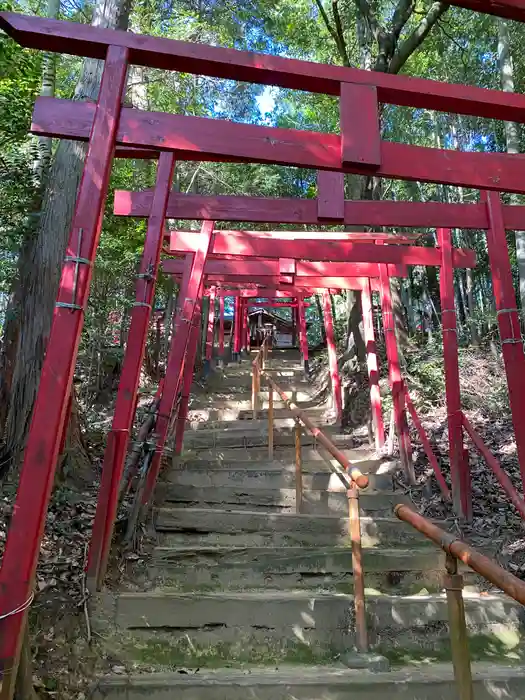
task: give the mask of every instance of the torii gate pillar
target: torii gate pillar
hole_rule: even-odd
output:
[[[297,314],[299,329],[299,337],[304,369],[305,377],[309,378],[309,353],[307,333],[305,313],[305,307],[303,297],[299,296],[297,299]]]
[[[412,451],[405,407],[404,387],[400,369],[398,347],[395,332],[388,267],[385,263],[379,265],[380,275],[381,305],[390,383],[391,389],[396,430],[398,437],[401,463],[409,483],[415,484],[415,475],[412,460]]]
[[[375,445],[378,450],[383,447],[385,440],[385,435],[380,394],[378,364],[373,321],[372,294],[370,280],[368,277],[363,284],[361,300],[362,306],[364,333],[364,338],[366,346],[367,365],[369,380],[372,423],[374,431]]]
[[[225,305],[224,296],[219,295],[219,330],[218,345],[219,363],[222,368],[225,363],[225,359],[224,355],[225,351],[224,345],[225,325]]]
[[[203,375],[207,377],[212,368],[213,358],[213,353],[215,330],[215,307],[216,287],[211,287],[208,299],[209,306],[208,311],[207,332],[206,337],[206,350]]]
[[[330,294],[328,290],[324,290],[322,295],[323,299],[323,310],[325,329],[327,341],[329,367],[332,387],[333,407],[336,414],[336,420],[340,425],[342,422],[342,398],[341,383],[339,373],[333,321]]]
[[[175,454],[180,455],[182,451],[185,428],[188,413],[189,399],[192,384],[198,345],[200,336],[200,331],[202,311],[202,296],[200,294],[195,311],[194,323],[191,329],[191,334],[187,348],[186,359],[184,365],[184,371],[181,398],[178,411],[175,435]]]

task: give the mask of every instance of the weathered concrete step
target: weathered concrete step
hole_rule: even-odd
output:
[[[280,666],[276,668],[254,668],[239,670],[228,668],[185,674],[173,672],[123,676],[116,675],[103,678],[98,681],[92,697],[96,700],[182,700],[294,700],[376,700],[387,698],[391,700],[448,700],[457,696],[451,664],[426,664],[419,668],[413,666],[381,673],[373,673],[347,669],[339,666]],[[522,700],[525,683],[525,668],[486,663],[473,665],[474,697],[478,700]]]
[[[321,407],[313,407],[307,409],[308,416],[316,423],[326,420],[328,412],[326,405]],[[290,416],[290,410],[283,405],[283,408],[276,407],[277,402],[274,402],[274,419],[281,418],[286,418]],[[238,418],[241,420],[252,420],[253,412],[249,406],[244,409],[240,410]],[[268,411],[266,405],[264,408],[259,410],[258,415],[261,420],[267,421],[268,417]]]
[[[353,589],[352,560],[350,547],[284,547],[277,549],[269,547],[181,547],[157,547],[154,552],[152,566],[149,570],[150,576],[156,584],[164,589],[168,586],[182,591],[203,590],[246,590],[250,588],[273,588],[278,590],[313,589],[351,593]],[[445,555],[433,549],[376,549],[364,549],[363,558],[367,588],[408,594],[426,590],[441,591]]]
[[[159,487],[161,497],[167,503],[183,504],[187,506],[229,508],[278,512],[295,512],[297,504],[295,488],[254,488],[246,487],[242,481],[237,487],[200,487],[192,485],[167,483]],[[300,512],[314,514],[328,514],[333,513],[348,514],[348,501],[343,483],[334,475],[328,475],[329,488],[334,489],[333,493],[326,490],[303,490]],[[361,492],[360,497],[360,512],[365,515],[377,514],[392,515],[394,506],[399,503],[411,504],[410,499],[402,494],[394,492]],[[293,479],[293,473],[288,473]]]
[[[265,370],[278,383],[294,380],[305,385],[312,385],[305,377],[303,368],[295,364],[286,366],[272,367],[266,367]],[[228,366],[219,376],[213,378],[219,380],[222,378],[226,380],[235,379],[252,380],[252,372],[251,367],[242,367]]]
[[[249,423],[242,429],[229,429],[225,423],[225,428],[206,431],[187,432],[184,437],[184,449],[198,451],[220,446],[233,448],[252,447],[268,447],[268,433],[267,428],[252,428]],[[295,445],[293,427],[289,426],[275,429],[274,438],[274,445],[280,447],[284,446],[291,447]],[[339,448],[351,448],[353,441],[351,435],[338,433],[336,434],[326,431],[327,435],[335,446]],[[317,444],[316,440],[310,433],[302,432],[301,444],[306,447]]]
[[[223,467],[207,469],[203,466],[180,469],[172,469],[166,476],[168,483],[191,486],[198,488],[230,488],[282,490],[293,488],[295,484],[295,465],[291,464],[277,467],[260,467],[248,465],[244,468],[229,468]],[[313,490],[326,491],[339,491],[342,485],[338,476],[327,469],[319,470],[319,462],[303,463],[302,475],[303,489],[308,492]],[[379,477],[375,475],[369,475],[370,485],[365,493],[379,493],[373,489],[384,490],[390,490],[392,486],[392,477],[388,473]],[[159,484],[159,495],[165,492]]]
[[[158,630],[164,631],[167,640],[176,644],[187,643],[196,650],[221,644],[249,646],[253,649],[262,648],[272,641],[284,650],[289,643],[306,645],[315,654],[325,656],[349,650],[354,642],[354,618],[353,597],[347,594],[300,591],[285,592],[267,590],[223,592],[202,594],[157,592],[141,593],[122,593],[115,598],[114,623],[118,629],[147,631],[149,637]],[[384,595],[367,595],[367,608],[371,646],[381,650],[396,647],[400,649],[432,649],[444,640],[448,645],[448,615],[446,599],[443,594],[404,597]],[[518,644],[522,635],[522,606],[503,595],[467,595],[465,599],[466,622],[471,635],[479,641],[485,638],[487,647],[498,639],[514,636]]]
[[[187,466],[208,468],[214,464],[221,465],[228,465],[240,463],[241,466],[255,462],[267,465],[276,466],[290,464],[295,460],[295,449],[276,446],[273,460],[268,460],[268,451],[267,447],[231,448],[219,451],[214,450],[204,451],[199,451],[198,455],[189,452],[174,460],[174,466],[179,467]],[[346,457],[364,471],[366,468],[375,466],[376,470],[393,470],[398,467],[395,461],[383,459],[379,459],[372,448],[354,448],[346,446],[339,448]],[[324,462],[338,464],[320,445],[317,448],[306,446],[302,450],[302,460],[304,465],[310,462]]]
[[[157,510],[156,527],[158,532],[171,533],[182,533],[185,538],[206,536],[207,540],[222,542],[225,536],[232,536],[247,540],[239,543],[240,547],[253,541],[253,547],[262,540],[263,546],[269,542],[292,545],[341,545],[350,541],[348,530],[348,518],[326,515],[309,515],[290,513],[269,514],[260,512],[191,508],[161,508]],[[428,544],[426,539],[407,524],[395,518],[369,517],[361,517],[361,530],[363,545],[368,547],[410,544],[415,546]]]
[[[225,448],[235,448],[268,447],[268,435],[266,430],[250,429],[249,425],[243,430],[232,431],[225,429],[218,431],[214,430],[206,431],[187,432],[184,437],[184,450],[200,451],[218,447]],[[281,428],[274,433],[274,445],[281,447],[290,447],[295,446],[293,428]],[[315,444],[315,437],[304,433],[301,440],[302,445],[311,446]],[[348,435],[343,438],[334,440],[335,446],[340,447],[348,446],[351,439]]]
[[[197,397],[192,402],[191,409],[188,414],[188,418],[193,421],[206,420],[225,422],[233,420],[252,420],[251,393],[246,392],[244,396],[237,396],[233,399],[214,403],[212,407],[203,397]],[[316,422],[323,419],[326,425],[329,417],[333,421],[333,417],[328,411],[328,406],[307,407],[308,415]],[[290,412],[283,402],[274,400],[274,417],[290,417]],[[261,419],[267,420],[268,400],[260,401],[260,408],[259,415]]]
[[[211,392],[222,391],[228,395],[228,400],[237,400],[242,397],[243,400],[251,396],[251,385],[247,382],[239,385],[235,383],[231,384],[225,379],[225,384],[220,386],[209,386]],[[313,401],[316,392],[312,386],[308,391],[305,387],[298,387],[296,391],[288,386],[282,386],[284,393],[287,398],[299,404],[308,404]],[[267,402],[269,397],[268,391],[263,387],[260,393],[261,400]],[[280,401],[276,396],[275,398],[276,403]]]
[[[186,430],[197,431],[202,430],[211,431],[209,430],[232,432],[263,432],[267,431],[268,425],[267,420],[259,419],[254,420],[252,419],[243,419],[223,421],[213,421],[209,420],[200,422],[188,420],[186,424]],[[286,429],[293,430],[295,422],[293,418],[288,411],[288,415],[274,419],[274,429],[279,430]]]

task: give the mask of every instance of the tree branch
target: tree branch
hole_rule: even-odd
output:
[[[433,3],[428,12],[410,36],[406,40],[402,42],[392,59],[388,68],[388,72],[394,74],[399,72],[408,59],[422,43],[440,17],[445,13],[449,6],[448,4],[438,1]]]
[[[374,15],[371,7],[367,0],[355,0],[357,7],[363,18],[366,22],[368,24],[369,28],[375,39],[379,42],[379,37],[381,30]]]
[[[338,50],[340,50],[339,43],[339,38],[336,31],[332,26],[330,22],[329,18],[324,8],[321,0],[315,0],[315,2],[323,20],[328,31],[334,40],[337,46]]]
[[[337,35],[339,39],[339,48],[343,62],[343,66],[350,67],[350,62],[346,45],[343,28],[339,11],[338,0],[332,0],[332,9]]]
[[[414,0],[399,0],[392,19],[392,34],[396,45],[401,32],[412,13],[414,8]]]

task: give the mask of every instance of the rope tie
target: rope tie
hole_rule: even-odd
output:
[[[14,609],[4,614],[0,615],[0,620],[7,618],[14,615],[19,614],[23,612],[28,608],[29,608],[32,603],[34,599],[34,592],[32,592],[26,602]]]

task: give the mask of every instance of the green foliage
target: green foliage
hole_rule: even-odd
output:
[[[342,0],[333,4],[325,0],[248,0],[242,3],[229,0],[179,0],[160,3],[155,0],[144,0],[131,6],[130,27],[135,32],[295,57],[312,61],[342,64],[342,51],[334,38],[335,4],[339,10],[342,35],[349,65],[361,66],[367,54],[372,66],[379,56],[378,42],[371,34],[361,37],[357,34],[363,21],[357,2]],[[334,97],[146,69],[130,74],[127,99],[150,109],[306,130],[339,133],[338,103]],[[33,101],[40,88],[42,54],[21,49],[16,43],[0,33],[0,231],[3,243],[0,255],[0,292],[7,292],[14,275],[19,245],[33,224],[30,215],[35,194],[33,171],[35,141],[27,137]],[[497,23],[494,18],[450,7],[400,69],[404,74],[494,88],[500,84],[497,60]],[[118,218],[111,214],[113,197],[109,194],[87,318],[84,350],[108,342],[107,315],[115,309],[129,309],[133,301],[134,276],[140,258],[146,227],[145,221]],[[183,192],[281,197],[315,197],[317,193],[315,173],[307,170],[265,165],[179,162],[174,185]],[[381,114],[384,138],[418,145],[493,151],[505,150],[503,125],[494,121],[388,105]],[[483,232],[455,232],[456,244],[475,248],[479,262],[473,274],[476,323],[488,338],[494,325],[491,314],[491,287],[485,239]],[[475,192],[431,184],[384,181],[382,198],[419,201],[474,201]],[[415,323],[433,303],[439,316],[438,279],[431,279],[427,271],[416,268],[402,285],[403,301]],[[138,190],[155,185],[155,164],[142,161],[117,161],[112,169],[111,188]],[[79,57],[61,56],[57,62],[57,96],[72,98],[83,62]],[[523,92],[525,61],[521,48],[523,27],[518,24],[510,26],[517,92]],[[431,360],[422,360],[415,374],[433,397],[440,393],[443,382]],[[399,45],[410,36],[432,5],[428,0],[417,0],[399,34]],[[341,349],[346,344],[347,308],[345,295],[334,296],[336,334]],[[390,32],[396,3],[379,0],[369,5],[378,23]],[[60,15],[72,21],[90,22],[93,2],[76,5],[63,2]],[[321,340],[321,326],[315,302],[308,311],[310,341],[315,344]],[[31,0],[32,4],[0,0],[0,9],[43,12],[41,0]],[[163,276],[158,287],[157,307],[164,306],[172,289]],[[508,237],[516,283],[518,279],[513,234]],[[347,179],[347,195],[356,196],[356,177]],[[468,344],[471,330],[466,326],[460,329],[460,341]],[[466,285],[464,273],[457,273],[456,286]],[[173,222],[196,227],[199,223]]]

